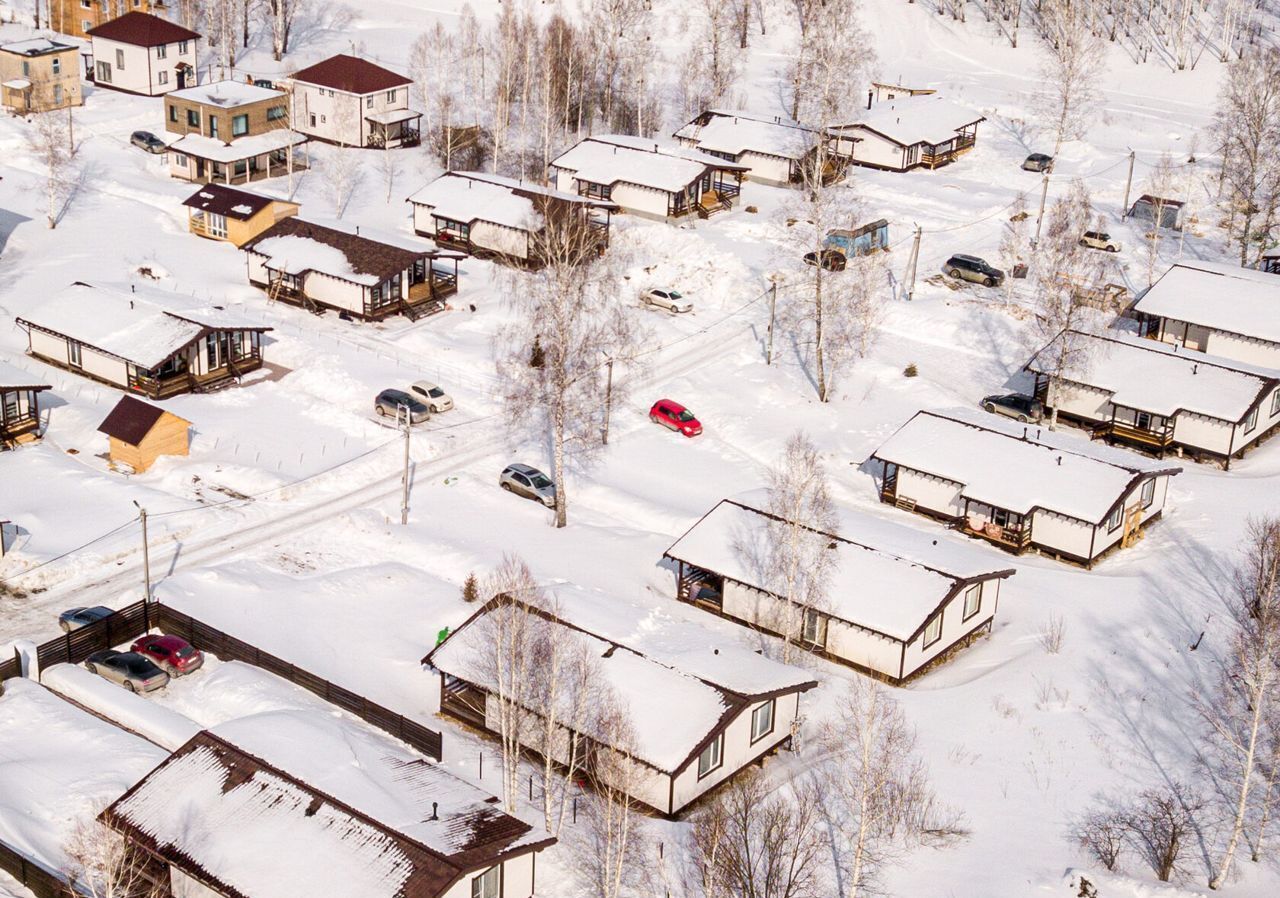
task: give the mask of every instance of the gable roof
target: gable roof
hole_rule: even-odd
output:
[[[577,179],[599,184],[609,185],[624,182],[672,193],[682,190],[710,170],[749,171],[750,167],[682,147],[663,147],[651,140],[619,135],[599,135],[586,138],[554,160],[551,166],[573,172]]]
[[[183,202],[184,206],[238,220],[247,220],[272,204],[278,202],[296,206],[297,204],[290,201],[241,190],[218,184],[211,183],[201,187]]]
[[[660,659],[612,638],[506,596],[497,596],[489,601],[426,656],[423,664],[491,691],[496,688],[485,669],[484,656],[490,636],[481,622],[500,605],[510,605],[557,628],[556,640],[577,639],[587,646],[598,660],[598,672],[625,707],[636,733],[631,755],[659,771],[672,774],[680,772],[725,725],[752,704],[777,695],[805,691],[817,685],[808,672],[772,660],[734,644],[707,645],[710,634],[698,627],[699,651],[679,647]],[[603,741],[603,737],[588,726],[585,734]]]
[[[361,95],[388,90],[413,83],[411,79],[379,66],[364,59],[346,54],[339,54],[292,74],[291,80]]]
[[[1175,264],[1135,302],[1134,311],[1149,315],[1184,321],[1218,330],[1280,344],[1280,278],[1273,274],[1223,263],[1199,261],[1183,261]]]
[[[392,243],[296,217],[290,217],[280,221],[246,244],[243,250],[269,257],[268,267],[291,274],[315,272],[365,285],[372,285],[409,268],[420,258],[453,257],[459,254],[439,251],[433,243],[393,238],[398,242]]]
[[[450,171],[444,174],[408,198],[410,203],[429,207],[434,215],[465,223],[483,221],[518,230],[535,230],[543,226],[543,218],[539,206],[545,208],[548,200],[583,207],[617,209],[616,204],[555,190],[551,188],[486,173]]]
[[[99,38],[145,47],[151,47],[199,38],[200,34],[161,17],[141,12],[129,12],[124,15],[108,21],[86,31],[90,37]]]
[[[196,735],[102,813],[100,819],[183,871],[231,898],[308,898],[320,893],[340,898],[437,898],[467,873],[486,869],[506,857],[544,848],[556,840],[538,833],[527,823],[500,810],[485,793],[426,760],[356,755],[345,764],[325,755],[311,767],[344,788],[359,784],[364,790],[358,798],[341,797],[255,755],[225,737],[206,731]],[[368,801],[373,811],[355,807],[351,800]],[[289,726],[288,717],[275,720]]]
[[[1280,382],[1280,372],[1193,351],[1181,352],[1178,347],[1144,338],[1121,334],[1106,336],[1072,332],[1087,348],[1080,363],[1062,374],[1067,381],[1109,393],[1111,403],[1167,417],[1184,411],[1239,424]],[[1046,373],[1036,360],[1056,344],[1055,340],[1039,351],[1024,367],[1034,373]]]
[[[1020,424],[977,410],[958,408],[936,411],[919,411],[888,439],[871,457],[959,484],[961,497],[1026,515],[1041,508],[1097,526],[1106,519],[1118,502],[1140,481],[1156,475],[1177,475],[1181,468],[1090,442],[1082,437],[1051,431],[1045,426]]]
[[[936,538],[926,547],[918,534],[913,541],[901,527],[865,514],[845,511],[841,530],[859,534],[859,540],[806,527],[806,531],[829,542],[829,548],[837,553],[823,613],[902,642],[909,642],[943,603],[963,585],[980,580],[1013,576],[1015,570],[993,568],[985,555],[952,545],[938,546]],[[746,502],[723,499],[665,551],[664,557],[683,562],[777,596],[786,592],[767,563],[769,529],[788,522]]]
[[[886,100],[874,105],[859,122],[833,127],[836,131],[861,128],[875,132],[903,146],[910,146],[920,143],[934,145],[943,143],[954,138],[960,129],[985,120],[985,116],[938,96],[930,95],[917,95]]]
[[[162,408],[141,401],[131,396],[123,396],[98,427],[98,431],[134,446],[140,445],[150,431],[166,412]]]
[[[695,142],[700,150],[727,154],[736,157],[748,151],[795,160],[803,158],[812,146],[818,132],[787,119],[758,117],[748,113],[711,109],[673,133],[674,137]],[[709,119],[706,124],[698,124],[704,119]]]
[[[0,391],[13,390],[31,390],[36,392],[51,389],[50,384],[38,384],[35,376],[4,361],[0,361]]]

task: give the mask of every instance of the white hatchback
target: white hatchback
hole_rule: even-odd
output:
[[[423,380],[416,382],[410,386],[409,393],[416,399],[428,407],[432,413],[438,413],[454,409],[454,400],[437,385],[431,382]]]

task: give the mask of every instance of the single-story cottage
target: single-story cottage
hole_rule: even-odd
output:
[[[636,137],[616,135],[601,135],[586,138],[550,163],[550,178],[558,190],[615,203],[621,211],[660,220],[673,220],[693,215],[703,218],[732,207],[749,166],[685,148],[661,146],[655,142]]]
[[[191,298],[161,290],[133,287],[131,292],[76,282],[15,322],[29,333],[29,354],[48,363],[101,382],[156,399],[189,392],[203,392],[226,384],[262,366],[261,337],[271,327],[249,322],[217,307],[186,307]]]
[[[356,56],[339,54],[296,72],[289,79],[293,99],[292,114],[293,128],[313,138],[345,146],[387,148],[417,146],[420,142],[420,120],[423,114],[409,108],[411,79]]]
[[[1050,389],[1052,366],[1041,364],[1041,357],[1053,357],[1053,342],[1032,357],[1024,369],[1036,376],[1036,394],[1047,408],[1057,407],[1059,416],[1090,429],[1094,437],[1144,449],[1162,457],[1169,452],[1222,460],[1228,465],[1280,425],[1280,370],[1261,368],[1217,356],[1182,351],[1176,346],[1118,333],[1104,336],[1071,332],[1070,338],[1081,350],[1081,363],[1064,372],[1056,389]]]
[[[584,745],[588,777],[600,771],[591,759],[604,751],[626,770],[626,781],[609,783],[662,815],[673,816],[716,786],[788,742],[799,719],[799,695],[817,685],[808,672],[773,661],[735,644],[717,644],[713,636],[697,628],[696,638],[688,632],[659,641],[690,648],[662,658],[620,642],[618,637],[601,633],[503,595],[490,600],[424,658],[424,664],[440,674],[441,711],[492,735],[499,733],[497,686],[484,659],[493,638],[488,618],[498,610],[536,616],[555,629],[555,641],[578,640],[596,658],[597,672],[624,710],[634,735],[630,745],[616,746],[594,720],[587,721],[582,732],[566,732],[561,755],[554,759],[565,764],[569,745]]]
[[[818,131],[782,117],[764,117],[742,112],[711,109],[704,112],[674,133],[674,138],[682,145],[710,155],[748,166],[746,174],[749,180],[774,186],[784,186],[801,181],[805,173],[804,167],[815,153],[821,136]],[[839,168],[828,163],[828,173],[824,173],[824,180],[829,182],[840,175]]]
[[[977,125],[985,120],[984,116],[937,96],[904,96],[874,104],[859,122],[830,126],[827,133],[832,154],[853,164],[899,172],[923,166],[932,169],[950,163],[976,145]]]
[[[445,298],[457,291],[457,261],[463,254],[438,248],[433,244],[380,234],[377,239],[336,225],[325,225],[292,216],[278,222],[245,244],[249,282],[266,290],[269,299],[297,304],[312,310],[335,309],[365,320],[378,320],[400,312],[414,320],[443,309]],[[451,271],[441,266],[451,264]]]
[[[86,30],[91,42],[92,60],[88,75],[96,86],[147,96],[156,96],[195,85],[200,34],[161,17],[144,12],[132,11]]]
[[[811,608],[789,607],[775,573],[766,562],[773,528],[790,528],[792,524],[748,503],[726,499],[718,503],[663,553],[677,565],[677,599],[779,636],[779,628],[800,633],[806,649],[893,683],[901,683],[993,626],[1002,580],[1015,574],[1012,568],[995,568],[985,556],[964,546],[945,544],[865,514],[845,513],[840,535],[804,527],[838,553],[823,603]]]
[[[1018,554],[1033,550],[1089,566],[1111,549],[1129,545],[1141,537],[1142,529],[1159,518],[1165,505],[1169,479],[1182,469],[1034,424],[1021,424],[973,408],[918,412],[870,456],[884,465],[879,493],[883,502],[945,521],[959,531]]]
[[[297,214],[301,206],[293,202],[233,188],[219,184],[211,183],[201,187],[182,204],[188,209],[188,224],[190,233],[210,239],[227,242],[240,247],[279,221]]]
[[[1138,298],[1132,310],[1142,325],[1144,336],[1192,350],[1271,368],[1280,368],[1280,280],[1268,273],[1219,262],[1181,261],[1174,265]]]
[[[602,250],[607,246],[611,213],[619,208],[613,202],[581,196],[488,173],[452,171],[442,175],[409,198],[413,211],[415,232],[447,247],[477,256],[490,256],[532,266],[543,265],[545,252],[544,230],[549,227],[571,229],[581,236],[583,251]]]
[[[122,397],[97,429],[109,438],[108,458],[115,465],[125,466],[135,473],[144,473],[161,455],[184,456],[189,455],[189,434],[191,422],[161,408],[127,395]]]
[[[51,389],[50,385],[37,383],[37,378],[13,366],[0,362],[0,447],[9,448],[38,439],[40,426],[39,393]]]

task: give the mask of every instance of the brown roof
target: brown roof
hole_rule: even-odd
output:
[[[293,80],[360,95],[391,89],[413,83],[410,79],[355,56],[340,54],[299,71],[292,76]]]
[[[134,446],[139,445],[162,416],[166,413],[164,409],[148,404],[130,396],[123,396],[107,417],[98,427],[98,431]]]
[[[321,225],[292,216],[277,223],[242,247],[245,251],[268,255],[254,248],[270,238],[289,236],[306,238],[336,248],[342,252],[356,273],[386,278],[410,268],[416,260],[440,255],[435,249],[426,244],[421,250],[412,250]]]
[[[221,215],[238,220],[247,220],[274,202],[288,202],[282,200],[232,188],[222,185],[211,183],[201,187],[186,200],[183,205],[214,214]]]
[[[200,34],[163,18],[142,12],[131,12],[90,29],[86,33],[91,36],[138,46],[151,47],[188,40],[201,38]]]

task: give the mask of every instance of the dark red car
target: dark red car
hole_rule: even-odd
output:
[[[652,421],[684,434],[687,438],[701,434],[703,430],[702,426],[692,412],[676,402],[666,399],[661,399],[652,406],[649,416]]]
[[[131,650],[146,657],[168,673],[179,676],[190,673],[200,668],[203,663],[203,654],[180,637],[169,635],[146,635],[135,641]]]

